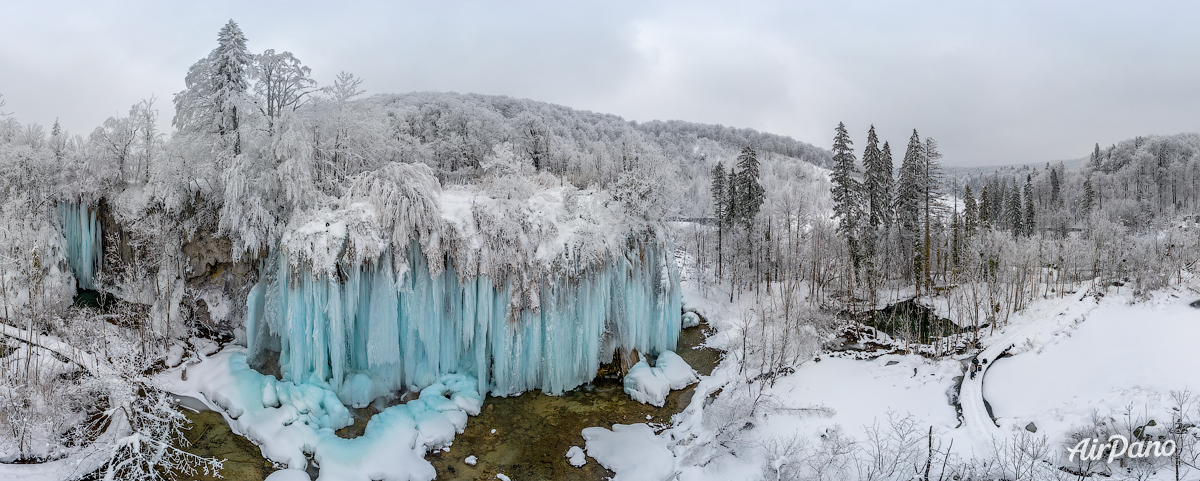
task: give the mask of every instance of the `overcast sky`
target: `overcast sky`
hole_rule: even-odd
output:
[[[508,4],[504,2],[361,2],[349,7],[326,1],[220,2],[22,2],[0,6],[0,91],[18,120],[50,125],[56,117],[73,133],[87,134],[109,116],[124,114],[137,101],[156,94],[165,124],[173,114],[171,95],[181,90],[187,68],[215,47],[217,30],[231,18],[239,23],[255,54],[269,48],[295,53],[325,85],[342,69],[361,77],[368,92],[449,91],[508,95],[619,115],[632,120],[675,119],[752,128],[785,135],[829,148],[837,121],[845,122],[860,152],[870,123],[901,152],[913,128],[939,140],[947,165],[999,165],[1082,157],[1098,142],[1103,146],[1137,135],[1200,131],[1200,2],[1042,1],[1022,2],[738,2],[555,2]]]

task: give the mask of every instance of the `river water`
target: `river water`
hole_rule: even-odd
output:
[[[624,392],[621,379],[599,378],[591,383],[559,396],[550,396],[534,391],[511,397],[486,397],[481,414],[469,419],[464,432],[456,436],[449,450],[430,453],[425,457],[437,468],[438,480],[496,479],[495,474],[504,474],[513,479],[602,480],[614,475],[591,459],[581,469],[571,466],[564,455],[571,446],[584,446],[581,429],[594,426],[610,428],[613,424],[652,423],[669,424],[671,416],[686,407],[691,398],[694,386],[670,393],[664,406],[659,408],[634,401]],[[196,454],[228,459],[221,474],[225,480],[260,480],[277,468],[261,456],[260,450],[246,439],[231,432],[220,415],[211,411],[195,413],[185,410],[194,424],[187,436],[192,445],[186,450]],[[708,375],[719,362],[721,355],[719,351],[702,346],[710,328],[703,324],[681,331],[677,353],[702,375]],[[359,435],[374,409],[353,410],[357,423],[337,433],[347,438]],[[465,458],[474,455],[478,460],[475,466],[466,465]]]

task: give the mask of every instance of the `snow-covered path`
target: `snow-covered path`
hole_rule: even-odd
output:
[[[1017,343],[1026,340],[1040,326],[1035,322],[1031,322],[1016,329],[1010,329],[977,355],[977,359],[986,359],[990,362],[981,366],[981,370],[972,379],[968,374],[964,379],[960,387],[959,400],[962,409],[963,427],[977,440],[989,440],[996,431],[997,426],[992,420],[987,411],[983,395],[983,381],[986,375],[987,369],[991,367],[998,356]]]
[[[969,375],[965,376],[959,391],[959,401],[962,411],[962,425],[974,440],[983,447],[1000,435],[999,426],[991,419],[984,401],[983,385],[987,372],[1001,354],[1012,347],[1038,337],[1052,336],[1081,322],[1088,313],[1097,306],[1095,300],[1077,291],[1055,301],[1050,300],[1037,302],[1013,317],[1001,335],[985,340],[988,346],[976,355],[978,359],[987,361],[973,379]]]

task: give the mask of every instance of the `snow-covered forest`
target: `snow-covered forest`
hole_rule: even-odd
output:
[[[1013,396],[1058,348],[1101,358],[1121,349],[1121,335],[1093,330],[1143,305],[1166,312],[1151,337],[1200,334],[1186,323],[1200,311],[1175,305],[1197,297],[1196,263],[1200,258],[1200,135],[1145,136],[1092,148],[1083,162],[949,172],[941,166],[938,140],[917,134],[835,126],[831,151],[776,134],[682,121],[633,122],[611,115],[504,96],[431,92],[366,95],[360,77],[344,72],[324,86],[293,53],[254,45],[232,20],[219,31],[215,48],[184,73],[186,88],[167,100],[150,97],[84,135],[22,121],[0,107],[0,306],[0,476],[12,479],[186,479],[220,472],[223,460],[188,452],[182,396],[220,413],[232,430],[255,444],[280,478],[306,468],[321,479],[432,479],[439,474],[425,456],[446,451],[493,399],[536,390],[554,396],[590,388],[600,373],[616,369],[634,400],[661,406],[670,391],[690,390],[667,423],[588,427],[562,462],[579,467],[594,458],[619,479],[1168,479],[1200,476],[1199,409],[1184,364],[1117,397],[1054,414]],[[1176,445],[1171,455],[1102,461],[1065,456],[1085,433]],[[678,356],[681,329],[709,329],[703,346],[724,353],[715,371],[699,375]],[[376,412],[360,437],[338,435],[369,407]],[[977,357],[998,365],[986,390]],[[1073,328],[1096,346],[1070,344]],[[1182,358],[1130,351],[1169,364]],[[171,131],[159,130],[162,115],[171,116]]]

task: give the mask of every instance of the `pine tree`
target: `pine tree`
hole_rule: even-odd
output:
[[[965,189],[964,196],[964,233],[966,237],[970,237],[974,232],[979,222],[978,215],[978,207],[971,188],[968,184]]]
[[[892,202],[894,196],[895,184],[893,175],[894,171],[893,159],[889,143],[885,141],[883,146],[880,164],[880,177],[882,181],[881,187],[882,203],[882,219],[885,226],[890,226],[894,218],[894,212]]]
[[[941,195],[940,190],[942,186],[941,180],[942,176],[939,160],[942,156],[939,151],[937,142],[930,136],[925,142],[923,154],[921,158],[922,175],[921,180],[924,226],[923,251],[923,261],[924,279],[927,288],[931,286],[932,258],[932,240],[933,219],[936,210],[940,205]]]
[[[1090,177],[1083,182],[1083,196],[1081,200],[1081,209],[1082,213],[1085,217],[1089,215],[1095,203],[1095,193]]]
[[[739,183],[737,180],[739,176],[735,168],[731,167],[729,174],[726,177],[726,187],[725,191],[726,197],[724,212],[725,217],[723,221],[726,227],[730,226],[741,217],[741,212],[742,208],[740,204]]]
[[[1007,189],[1008,195],[1008,199],[1006,208],[1007,218],[1007,226],[1015,237],[1022,234],[1024,223],[1024,218],[1019,190],[1014,180],[1011,190]]]
[[[1094,149],[1093,153],[1091,154],[1090,163],[1092,170],[1100,170],[1101,164],[1101,151],[1098,143],[1096,143]]]
[[[1027,180],[1024,189],[1024,205],[1025,211],[1024,216],[1024,232],[1026,236],[1033,236],[1036,231],[1036,227],[1035,212],[1033,198],[1033,189],[1031,175],[1027,175]]]
[[[857,231],[861,209],[860,200],[861,186],[855,176],[857,172],[856,161],[852,147],[852,142],[843,123],[839,123],[835,130],[835,137],[832,150],[833,154],[833,168],[831,176],[832,187],[831,187],[834,215],[838,220],[838,231],[847,242],[850,259],[856,274],[860,264]]]
[[[744,224],[749,226],[760,211],[765,199],[765,192],[759,181],[759,163],[756,153],[752,148],[747,146],[742,151],[738,158],[737,166],[739,170],[736,177],[739,210],[739,215]]]
[[[726,175],[722,163],[718,162],[711,171],[712,182],[711,183],[711,192],[714,211],[714,216],[719,222],[725,218],[726,198]]]
[[[239,129],[242,118],[249,112],[239,112],[238,106],[246,102],[246,93],[249,87],[249,74],[253,67],[253,57],[247,49],[245,37],[235,21],[230,20],[218,33],[218,46],[205,57],[191,66],[185,80],[186,88],[174,96],[176,114],[173,123],[181,132],[190,132],[218,134],[237,156],[241,151],[241,138]]]
[[[58,117],[56,118],[51,131],[50,144],[51,149],[54,154],[56,160],[62,161],[64,149],[65,151],[66,140],[63,136]]]
[[[726,224],[727,197],[726,188],[727,181],[725,172],[722,163],[718,162],[711,171],[712,181],[711,194],[714,207],[714,216],[717,220],[718,228],[718,244],[717,248],[718,274],[718,279],[723,278],[723,231]]]
[[[1060,206],[1061,202],[1061,185],[1057,169],[1050,169],[1051,199],[1051,205],[1056,208]]]
[[[895,213],[904,254],[909,257],[912,263],[908,264],[912,269],[909,273],[915,273],[921,270],[918,264],[919,256],[914,256],[917,252],[917,244],[916,240],[920,229],[922,193],[921,180],[923,169],[924,147],[915,128],[909,141],[903,161],[899,170],[899,181],[896,187],[895,200]]]
[[[989,184],[985,183],[982,188],[979,199],[978,208],[978,215],[977,220],[979,228],[987,228],[992,224],[991,217],[992,208],[991,203],[992,194],[989,190]]]
[[[246,46],[247,40],[234,20],[230,20],[218,33],[218,47],[212,53],[215,61],[213,72],[214,102],[218,114],[216,126],[219,134],[223,137],[230,133],[234,134],[233,153],[236,157],[241,151],[241,137],[239,129],[240,120],[237,103],[249,87],[248,75],[252,67],[253,59]]]
[[[873,124],[868,131],[867,143],[863,153],[863,162],[865,170],[865,181],[862,187],[867,197],[868,219],[868,226],[875,227],[886,224],[888,216],[886,211],[890,208],[892,174],[890,158],[890,149],[885,145],[888,150],[886,162],[884,153],[878,148],[878,140]]]
[[[839,231],[846,237],[852,237],[859,207],[858,202],[859,182],[853,177],[857,172],[856,161],[852,148],[852,143],[843,123],[840,122],[835,131],[835,137],[832,150],[833,154],[833,170],[831,176],[832,185],[831,190],[832,195],[834,214],[839,220]]]

